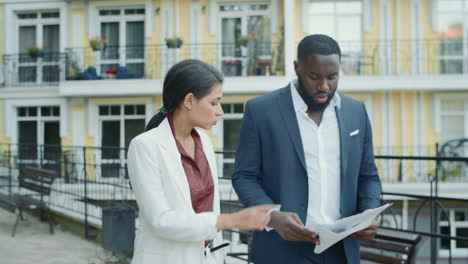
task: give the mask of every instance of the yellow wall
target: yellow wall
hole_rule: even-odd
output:
[[[403,108],[405,119],[405,123],[403,124],[406,128],[405,134],[402,135],[405,139],[405,142],[404,146],[416,146],[413,136],[413,132],[417,125],[418,125],[417,120],[414,120],[414,107],[413,107],[416,103],[416,91],[406,91],[401,94],[402,96],[402,100],[404,103],[404,110]],[[405,155],[413,155],[413,148],[407,148]]]
[[[411,40],[411,20],[412,22],[411,15],[411,1],[400,1],[400,50],[399,54],[396,55],[400,57],[400,68],[402,74],[410,74],[412,70],[411,56],[412,52],[411,45],[412,45]]]
[[[132,97],[124,98],[120,97],[117,97],[113,98],[91,98],[88,100],[89,104],[101,105],[108,104],[146,104],[150,98],[148,97]]]
[[[433,93],[430,91],[422,91],[421,94],[422,99],[424,103],[423,116],[424,122],[426,127],[421,130],[425,132],[425,134],[426,140],[425,145],[430,146],[434,146],[436,142],[440,142],[440,135],[436,132],[433,121],[434,116],[433,115]],[[430,155],[434,155],[436,153],[429,153]]]
[[[302,28],[302,24],[301,22],[302,16],[301,5],[302,7],[301,0],[292,0],[295,1],[294,6],[294,13],[295,19],[294,23],[295,31],[295,42],[294,47],[296,47],[303,38],[308,35],[306,31],[306,29]],[[295,48],[294,52],[295,58],[297,55],[297,51]],[[283,0],[286,1],[292,1],[290,0]]]
[[[3,113],[0,112],[0,143],[11,143],[11,138],[7,137],[6,137],[5,133],[5,129],[3,125],[4,124],[3,115],[4,117]],[[2,112],[4,108],[4,107],[2,98],[1,100],[0,98],[0,108]]]
[[[379,91],[374,93],[374,118],[375,116],[373,123],[373,140],[374,146],[379,146],[379,147],[383,146],[383,139],[382,135],[383,131],[383,127],[382,118],[383,110],[382,108],[384,104],[385,94],[385,92]]]
[[[372,23],[368,31],[364,33],[363,37],[364,43],[364,55],[366,59],[364,72],[367,74],[376,74],[379,70],[379,62],[380,64],[378,53],[379,55],[379,50],[380,28],[380,18],[379,5],[377,1],[373,1],[372,8],[372,14],[373,18]]]
[[[400,148],[398,147],[402,146],[402,136],[401,113],[402,115],[401,106],[401,93],[403,92],[396,91],[390,93],[390,102],[392,111],[391,115],[393,115],[393,123],[389,124],[390,131],[389,131],[393,138],[392,139],[392,145],[398,148],[396,148],[397,152],[394,152],[394,154],[399,155],[401,155]]]
[[[440,69],[438,61],[439,47],[437,40],[439,39],[439,34],[433,30],[433,28],[430,22],[430,10],[431,0],[422,0],[422,17],[423,33],[423,37],[426,41],[424,47],[425,49],[423,54],[425,58],[425,65],[424,71],[429,74],[436,74],[440,72]]]

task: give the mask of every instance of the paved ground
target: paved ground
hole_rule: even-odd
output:
[[[16,217],[16,215],[0,208],[0,264],[95,264],[118,263],[116,258],[109,252],[103,250],[101,246],[93,241],[89,241],[77,235],[63,229],[60,225],[55,225],[54,234],[50,236],[47,222],[41,222],[36,216],[25,214],[25,221],[20,221],[14,238],[10,236]]]

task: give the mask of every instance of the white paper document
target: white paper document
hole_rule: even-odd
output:
[[[313,221],[305,227],[319,235],[320,245],[316,245],[315,248],[314,253],[318,254],[322,252],[334,244],[348,236],[356,232],[366,228],[370,226],[376,217],[387,208],[392,205],[388,203],[388,204],[382,206],[374,209],[369,209],[359,214],[344,218],[339,220],[332,224],[319,224]]]

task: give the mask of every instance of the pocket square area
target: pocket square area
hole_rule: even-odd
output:
[[[359,129],[356,130],[350,133],[350,136],[354,136],[358,134],[359,133]]]

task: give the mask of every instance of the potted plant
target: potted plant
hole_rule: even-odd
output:
[[[183,41],[182,39],[178,37],[173,37],[175,38],[165,38],[166,44],[168,48],[180,48],[183,43]]]
[[[102,36],[100,37],[94,37],[89,40],[89,44],[93,51],[103,50],[105,48],[106,40],[107,42],[107,38],[106,36]]]
[[[240,45],[245,47],[252,38],[249,36],[241,36],[238,41],[239,41],[239,43]]]
[[[35,46],[30,47],[27,49],[28,53],[31,58],[35,58],[42,57],[43,54],[41,48],[37,47],[39,46],[33,45]]]

